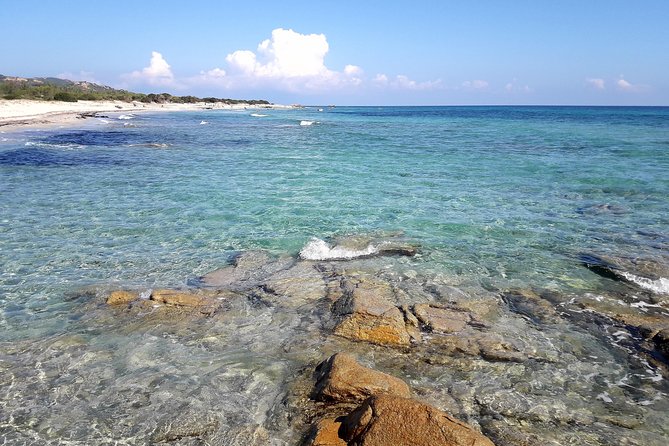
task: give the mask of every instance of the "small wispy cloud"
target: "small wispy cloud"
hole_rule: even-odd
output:
[[[532,88],[527,85],[518,84],[518,80],[514,78],[512,82],[508,82],[505,86],[504,89],[508,92],[516,92],[529,93],[533,91]]]
[[[627,92],[640,92],[644,91],[648,89],[647,85],[638,84],[634,84],[628,81],[622,76],[616,81],[616,85],[619,90]]]
[[[375,76],[372,81],[376,86],[393,88],[393,89],[416,90],[427,90],[439,88],[441,85],[441,80],[427,81],[419,82],[411,79],[405,75],[397,75],[393,78],[389,78],[386,74],[380,73]]]
[[[469,81],[464,81],[461,85],[464,89],[475,90],[483,90],[488,88],[489,87],[489,83],[487,81],[483,80],[467,80]]]
[[[600,78],[586,78],[586,83],[593,88],[594,88],[598,90],[603,90],[606,88],[605,85],[605,80]]]

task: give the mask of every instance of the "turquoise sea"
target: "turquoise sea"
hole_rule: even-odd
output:
[[[296,444],[303,428],[278,414],[277,405],[287,393],[289,378],[320,357],[313,342],[304,357],[276,347],[293,342],[305,319],[280,319],[276,309],[249,311],[233,324],[205,322],[174,332],[161,322],[143,323],[110,316],[103,297],[111,290],[193,287],[199,276],[228,264],[238,252],[262,250],[277,258],[296,257],[316,246],[322,250],[307,259],[324,261],[336,240],[348,237],[399,237],[420,248],[416,257],[367,259],[366,268],[376,268],[399,282],[438,283],[458,288],[473,296],[499,296],[509,289],[532,289],[559,311],[559,323],[536,323],[498,297],[504,316],[495,323],[537,350],[555,351],[551,360],[493,365],[480,357],[467,366],[434,365],[434,373],[406,366],[400,372],[428,401],[480,426],[501,444],[666,445],[669,441],[669,390],[666,354],[631,317],[632,310],[662,327],[669,317],[669,243],[669,107],[526,107],[338,107],[117,114],[85,120],[75,128],[29,129],[0,133],[0,439],[9,444],[147,444],[174,416],[191,410],[212,418],[218,435],[198,443],[197,435],[166,436],[165,444]],[[484,422],[487,416],[503,421],[537,443],[509,440]],[[587,266],[592,257],[618,260],[612,275]],[[375,346],[377,366],[392,372],[395,355]],[[652,274],[631,268],[639,258],[651,266]],[[626,320],[616,319],[615,304],[625,308]],[[520,395],[527,407],[511,405]],[[536,417],[520,417],[537,408]]]

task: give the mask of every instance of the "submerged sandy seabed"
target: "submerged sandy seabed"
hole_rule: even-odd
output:
[[[289,108],[288,106],[276,105],[261,105],[237,104],[231,105],[219,103],[214,104],[201,102],[192,104],[147,104],[139,102],[107,101],[84,101],[72,102],[21,100],[0,100],[0,129],[9,130],[27,126],[36,127],[66,125],[77,122],[86,114],[103,112],[182,111],[191,111],[211,109],[224,109],[231,110],[240,109],[275,108]]]

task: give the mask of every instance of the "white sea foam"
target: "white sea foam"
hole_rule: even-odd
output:
[[[304,246],[299,254],[302,259],[309,260],[327,260],[350,259],[372,255],[378,253],[378,248],[370,244],[364,249],[359,250],[346,248],[339,246],[332,247],[322,239],[314,238]]]
[[[127,120],[134,119],[134,115],[130,114],[123,114],[117,117],[119,118],[117,119],[122,120]]]
[[[314,124],[316,122],[314,121],[302,120],[301,122],[300,120],[300,125],[303,126],[310,126]]]
[[[643,288],[658,294],[669,294],[669,279],[662,277],[656,280],[654,280],[642,277],[626,272],[621,272],[621,275],[627,280],[634,283]]]
[[[204,125],[208,124],[208,121],[205,121],[203,119],[200,123],[200,125]]]
[[[265,114],[255,113],[251,113],[250,116],[255,117],[266,117],[269,115]]]

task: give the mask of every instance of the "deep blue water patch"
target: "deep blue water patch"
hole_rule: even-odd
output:
[[[0,165],[9,166],[27,166],[38,167],[61,166],[112,165],[122,165],[129,163],[119,155],[107,152],[103,152],[92,150],[86,148],[82,149],[63,149],[43,147],[24,147],[24,148],[9,150],[0,152]]]

